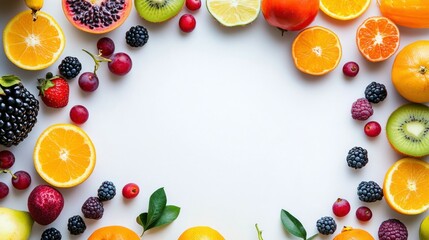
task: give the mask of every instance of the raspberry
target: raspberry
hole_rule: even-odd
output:
[[[140,25],[136,25],[138,26],[132,26],[126,33],[126,38],[125,36],[126,42],[126,43],[132,47],[140,47],[144,46],[147,42],[149,38],[148,32],[146,28]]]
[[[373,109],[371,103],[365,98],[360,98],[354,102],[351,109],[352,118],[356,120],[367,120],[373,113]]]
[[[374,103],[378,103],[384,100],[387,96],[387,91],[385,85],[376,82],[372,82],[366,87],[365,92],[365,97],[369,102]]]
[[[388,240],[392,239],[399,240],[407,240],[408,238],[408,232],[406,226],[400,221],[396,219],[389,219],[382,222],[379,228],[378,233],[379,240]]]
[[[60,232],[55,228],[52,227],[47,229],[42,233],[41,240],[61,240],[62,238],[62,236]]]
[[[84,203],[82,206],[81,210],[84,215],[85,218],[94,219],[101,219],[103,215],[104,211],[103,204],[98,197],[89,197]]]
[[[110,181],[104,181],[101,185],[98,190],[98,198],[102,201],[107,201],[113,199],[116,194],[116,189],[114,184]]]
[[[383,196],[383,192],[381,187],[375,182],[374,181],[370,181],[366,182],[367,181],[363,181],[358,185],[357,192],[358,196],[361,201],[366,202],[374,202],[380,200],[382,200]]]
[[[319,232],[320,233],[324,235],[329,235],[334,233],[337,227],[335,220],[332,217],[326,216],[324,217],[323,217],[318,220],[317,221],[316,226]]]
[[[83,219],[79,215],[75,215],[75,216],[69,218],[67,226],[70,233],[70,234],[74,235],[78,235],[83,233],[86,229],[86,225]]]
[[[60,75],[64,77],[66,79],[71,79],[77,77],[80,72],[82,68],[82,66],[79,60],[75,57],[68,56],[64,58],[58,67]]]
[[[348,166],[355,169],[359,169],[364,167],[368,162],[368,154],[367,150],[361,147],[353,147],[353,148],[349,150],[348,154],[346,159],[347,161]]]

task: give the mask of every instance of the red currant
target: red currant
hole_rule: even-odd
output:
[[[350,211],[351,207],[349,203],[346,199],[338,198],[334,203],[332,207],[333,213],[338,217],[343,217],[347,215]]]
[[[187,9],[188,9],[192,11],[196,11],[196,10],[200,9],[201,5],[202,5],[201,0],[186,0],[186,4],[185,2]]]
[[[0,183],[0,199],[1,199],[5,198],[8,194],[9,192],[9,188],[5,183],[1,182]]]
[[[115,47],[113,40],[107,37],[102,37],[104,38],[100,38],[97,42],[97,48],[102,57],[109,57],[114,53]]]
[[[132,61],[128,54],[121,52],[117,53],[116,53],[111,57],[111,61],[109,62],[108,63],[108,67],[110,71],[114,74],[119,75],[124,75],[128,73],[131,70],[132,66]]]
[[[0,151],[0,169],[8,169],[12,167],[15,162],[15,157],[13,153],[7,150],[2,150],[4,151]]]
[[[133,183],[129,183],[125,185],[122,190],[122,194],[125,198],[130,199],[135,198],[139,193],[139,188],[137,184]]]
[[[353,61],[349,62],[348,62],[343,65],[343,72],[346,76],[350,77],[354,77],[358,74],[359,70],[359,65],[355,62],[351,62]]]
[[[70,109],[70,117],[73,122],[77,124],[81,124],[85,123],[88,119],[89,117],[89,113],[87,109],[84,106],[80,105],[76,105]]]
[[[369,208],[365,206],[360,206],[356,211],[356,216],[358,220],[363,221],[365,222],[370,220],[372,217],[372,212]]]
[[[371,122],[366,123],[364,127],[364,131],[366,135],[370,137],[374,137],[378,136],[381,132],[381,126],[378,122],[374,121],[369,121]]]
[[[22,171],[22,170],[14,173],[11,180],[14,187],[19,190],[23,190],[29,187],[31,183],[31,177],[26,171]]]
[[[98,76],[91,72],[85,72],[81,74],[78,80],[78,83],[80,87],[83,91],[89,92],[93,92],[94,91],[98,88],[99,84],[99,81]]]
[[[196,21],[193,15],[189,14],[185,14],[181,16],[179,20],[179,26],[182,31],[188,33],[193,31],[196,25]]]

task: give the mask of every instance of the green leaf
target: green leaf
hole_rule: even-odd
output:
[[[283,224],[283,225],[288,232],[297,237],[301,238],[305,240],[307,236],[306,230],[305,229],[301,223],[301,222],[288,212],[286,210],[282,209],[281,214],[281,220]]]
[[[178,218],[180,212],[180,208],[176,206],[172,205],[166,205],[164,209],[161,216],[160,217],[157,221],[150,225],[148,227],[146,230],[153,228],[162,226],[170,223],[177,219],[177,216]]]
[[[257,224],[255,224],[255,225],[257,232],[258,236],[258,240],[263,240],[262,233],[262,232],[259,228]]]
[[[7,75],[5,76],[1,76],[0,79],[0,85],[3,87],[10,87],[15,85],[19,83],[20,83],[20,78],[14,75]]]
[[[160,188],[154,192],[151,196],[149,202],[148,213],[146,225],[146,228],[156,222],[162,215],[162,213],[165,208],[167,201],[166,195],[164,189],[165,188]]]
[[[141,213],[136,219],[137,223],[143,227],[144,228],[145,228],[147,221],[147,213]]]

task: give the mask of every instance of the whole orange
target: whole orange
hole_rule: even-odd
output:
[[[178,240],[225,240],[225,239],[219,232],[212,228],[207,226],[197,226],[186,229],[179,237]]]
[[[351,227],[347,226],[345,226],[340,234],[336,235],[333,240],[375,240],[374,237],[370,236],[372,235],[366,231],[362,229],[355,229]]]
[[[100,228],[96,230],[89,236],[88,240],[140,240],[140,238],[135,232],[128,228],[122,226],[118,226],[112,225],[114,226],[107,226]]]
[[[419,40],[404,47],[397,55],[392,66],[391,79],[394,86],[400,95],[411,102],[422,103],[429,102],[429,40]]]
[[[412,28],[429,28],[429,5],[427,1],[423,0],[379,0],[377,1],[381,14],[386,17],[387,17],[394,22],[399,25]]]

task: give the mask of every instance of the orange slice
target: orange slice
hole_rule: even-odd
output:
[[[342,20],[349,20],[354,19],[358,17],[364,13],[368,8],[370,4],[371,0],[320,0],[320,9],[326,14],[331,17],[335,19]]]
[[[36,143],[33,155],[35,169],[42,178],[51,185],[58,187],[73,187],[85,181],[91,174],[95,166],[96,160],[96,154],[94,146],[88,135],[80,128],[71,124],[55,124],[43,131]]]
[[[17,66],[23,69],[30,70],[38,70],[46,68],[52,65],[60,56],[65,46],[65,37],[62,30],[56,21],[49,14],[39,11],[37,14],[37,20],[33,22],[32,12],[31,10],[22,12],[16,15],[6,26],[3,33],[3,41],[4,51],[8,59]]]
[[[399,47],[400,39],[400,35],[399,30],[393,22],[387,18],[383,17],[370,17],[363,22],[357,29],[356,38],[357,45],[360,52],[366,59],[372,62],[376,62],[383,61],[395,54]]]
[[[315,26],[302,30],[295,39],[292,45],[292,56],[296,67],[302,72],[313,75],[323,75],[335,69],[339,63],[342,55],[342,50],[340,42],[336,34],[330,30],[319,26]]]
[[[387,172],[384,179],[383,193],[386,201],[390,207],[400,213],[410,215],[419,214],[429,209],[429,164],[425,161],[413,158],[403,158],[392,165]]]

